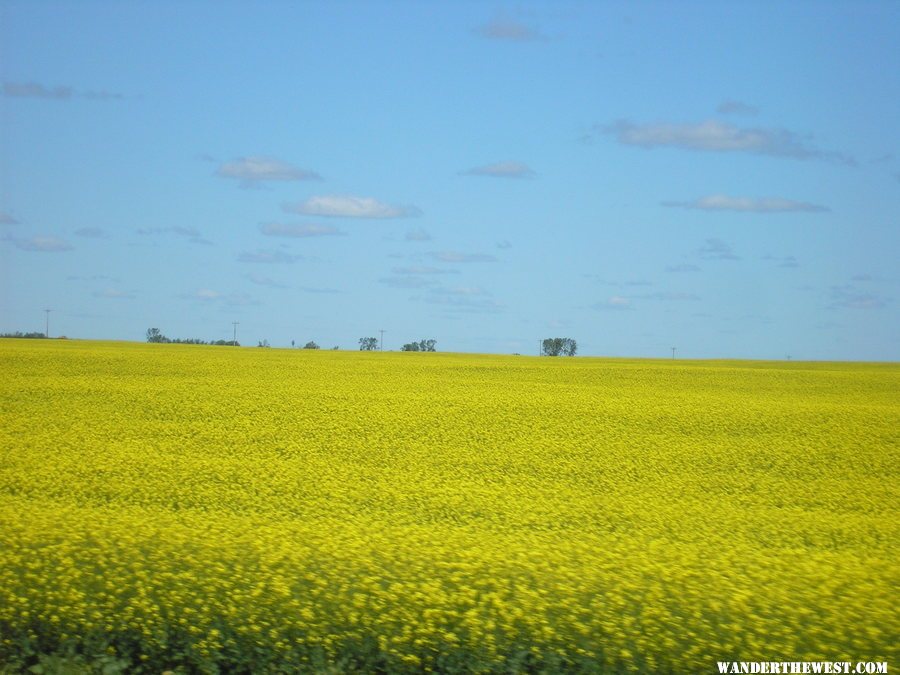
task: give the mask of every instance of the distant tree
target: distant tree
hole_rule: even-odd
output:
[[[309,341],[304,345],[303,349],[310,349],[317,350],[321,348],[313,341]]]
[[[262,348],[266,348],[270,347],[270,345],[267,340],[263,340],[258,342],[258,347]]]
[[[577,344],[575,340],[570,338],[549,338],[543,340],[541,354],[545,356],[557,356],[561,355],[570,356],[574,356],[577,351]]]
[[[401,347],[401,351],[428,352],[436,352],[436,340],[432,339],[424,340],[424,339],[417,342],[413,342],[405,344]]]
[[[149,343],[160,343],[169,342],[168,338],[163,335],[159,329],[154,327],[147,330],[146,337],[146,341]]]
[[[0,334],[0,337],[5,338],[15,338],[38,339],[47,338],[46,334],[42,332],[32,332],[24,333],[17,331],[13,333],[8,333]],[[60,339],[65,339],[65,336],[60,336]]]
[[[340,349],[339,346],[335,345],[332,349],[333,350],[338,350]]]
[[[360,351],[373,351],[378,350],[378,339],[375,337],[365,337],[359,339]]]

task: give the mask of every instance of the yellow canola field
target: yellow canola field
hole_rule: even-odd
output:
[[[128,672],[293,670],[486,671],[548,670],[713,672],[721,660],[887,661],[898,668],[900,562],[900,367],[896,364],[659,361],[543,358],[417,353],[374,353],[0,339],[0,662],[29,665],[41,654],[67,654],[94,663],[103,654]]]

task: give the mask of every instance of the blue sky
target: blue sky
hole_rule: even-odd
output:
[[[51,335],[140,341],[151,326],[174,338],[230,339],[234,320],[242,344],[308,342],[354,350],[359,338],[385,330],[385,349],[432,337],[441,351],[535,353],[541,337],[572,336],[584,355],[667,357],[730,358],[897,360],[900,355],[900,51],[900,4],[893,2],[573,2],[494,4],[483,2],[3,2],[0,6],[0,283],[0,332],[41,330],[49,307]]]

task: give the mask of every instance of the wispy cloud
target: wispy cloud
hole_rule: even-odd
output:
[[[279,250],[269,250],[259,249],[255,251],[246,251],[239,254],[237,258],[238,262],[265,264],[290,264],[302,259],[302,256],[292,254]]]
[[[2,92],[4,96],[19,98],[30,98],[60,100],[68,100],[74,97],[79,97],[91,100],[120,100],[125,98],[122,94],[101,90],[86,90],[80,92],[69,86],[61,85],[50,87],[34,82],[14,82],[4,81],[2,87]]]
[[[602,133],[614,136],[620,144],[649,148],[668,147],[699,151],[722,152],[740,152],[805,160],[830,160],[852,165],[856,161],[841,153],[820,150],[796,133],[781,128],[741,128],[716,120],[711,120],[693,124],[658,123],[654,124],[638,124],[625,120],[620,120],[610,125],[598,125],[594,128]]]
[[[666,271],[670,273],[685,273],[700,272],[700,267],[693,264],[682,263],[680,264],[672,265],[666,267]]]
[[[404,239],[407,241],[414,242],[427,242],[432,240],[432,236],[422,228],[417,228],[406,232]]]
[[[110,288],[108,288],[101,291],[94,292],[92,297],[107,299],[132,299],[136,296],[131,292]]]
[[[436,305],[447,311],[466,313],[486,313],[495,314],[503,311],[503,305],[490,298],[490,293],[481,287],[477,286],[457,286],[451,287],[435,286],[428,289],[426,296],[413,299],[419,299],[429,304]]]
[[[468,297],[459,297],[449,296],[434,295],[425,297],[424,301],[429,304],[440,306],[443,310],[451,312],[482,314],[498,314],[504,311],[504,306],[500,303],[492,299],[475,299]]]
[[[474,176],[482,176],[502,178],[512,178],[516,179],[531,178],[536,175],[535,171],[526,164],[518,161],[507,161],[476,167],[460,172],[461,175]]]
[[[759,112],[758,107],[740,101],[729,99],[724,101],[717,107],[717,111],[721,114],[730,114],[739,115],[756,116]]]
[[[240,293],[224,293],[214,290],[206,288],[202,288],[192,292],[181,294],[179,298],[207,304],[220,304],[233,307],[248,306],[256,306],[261,304],[258,300],[246,294]]]
[[[662,206],[707,211],[731,211],[761,213],[806,212],[829,212],[828,207],[779,197],[767,198],[735,197],[718,194],[706,196],[690,201],[670,201],[662,202]]]
[[[337,289],[325,287],[319,287],[301,286],[297,289],[303,292],[313,294],[338,294],[343,292]]]
[[[499,261],[495,256],[489,254],[473,253],[467,253],[455,251],[440,251],[436,252],[429,252],[428,255],[434,259],[441,262],[452,263],[474,263],[483,262],[490,263]]]
[[[496,245],[498,249],[504,250],[512,248],[512,243],[507,240],[498,241]]]
[[[208,245],[212,243],[204,238],[200,232],[195,228],[179,226],[161,227],[141,228],[136,231],[137,234],[144,236],[173,235],[186,238],[190,243]]]
[[[431,289],[431,293],[438,295],[444,295],[465,297],[482,296],[490,295],[486,290],[478,286],[464,286],[446,287],[442,286]]]
[[[699,301],[700,297],[695,294],[683,292],[660,291],[651,293],[632,295],[629,299],[639,299],[666,302]]]
[[[313,216],[373,219],[385,219],[411,217],[421,215],[421,210],[414,206],[403,206],[387,204],[372,198],[364,197],[333,195],[313,196],[303,202],[283,204],[282,208],[285,212]]]
[[[883,308],[888,304],[889,300],[873,293],[862,291],[851,285],[844,285],[842,286],[833,286],[830,290],[831,302],[828,307],[831,309],[879,309]]]
[[[324,236],[338,236],[346,234],[335,227],[326,225],[316,224],[293,224],[267,223],[260,226],[260,230],[264,235],[271,236],[294,238],[302,238]]]
[[[285,289],[289,287],[283,283],[262,275],[252,274],[248,274],[245,278],[256,285],[272,288]]]
[[[591,305],[592,309],[604,311],[610,310],[615,311],[629,310],[633,309],[630,299],[622,296],[612,296],[605,300]]]
[[[594,280],[603,285],[620,288],[648,287],[654,284],[648,280],[636,279],[621,281],[608,280],[600,275],[592,274],[586,274],[585,276]]]
[[[27,238],[5,237],[4,239],[8,241],[21,250],[35,252],[63,252],[73,250],[74,247],[68,242],[58,237],[47,235],[40,235]]]
[[[392,274],[405,275],[435,275],[458,274],[458,270],[417,265],[402,267],[396,267],[392,269]]]
[[[66,278],[67,281],[83,281],[92,282],[103,281],[115,283],[119,283],[122,281],[117,278],[104,275],[97,275],[83,276],[71,275]]]
[[[476,34],[487,39],[517,42],[525,42],[542,40],[547,39],[540,31],[515,19],[501,15],[496,17],[491,21],[475,29]]]
[[[386,277],[378,279],[378,283],[394,288],[401,289],[421,289],[438,284],[434,279],[426,278],[421,276],[407,275],[400,275],[398,276]]]
[[[322,180],[321,176],[316,172],[300,168],[276,158],[260,156],[243,157],[221,164],[215,174],[220,177],[239,180],[244,187],[252,187],[263,181],[295,181]]]
[[[74,231],[74,235],[85,238],[101,239],[105,239],[109,238],[109,234],[103,229],[95,227],[84,227]]]
[[[716,260],[740,260],[740,257],[736,255],[729,245],[725,242],[716,238],[708,238],[705,243],[697,252],[701,258]]]
[[[795,269],[800,268],[800,264],[795,256],[779,256],[765,255],[762,260],[773,261],[778,268]]]
[[[5,212],[0,212],[0,225],[12,225],[19,224],[19,221],[9,214]]]

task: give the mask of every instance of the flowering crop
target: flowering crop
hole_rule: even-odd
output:
[[[900,512],[900,368],[895,364],[652,361],[247,349],[81,342],[0,340],[0,662],[28,666],[42,654],[61,654],[95,664],[101,656],[133,672],[184,668],[196,670],[458,670],[710,671],[722,660],[885,660],[897,664]]]

